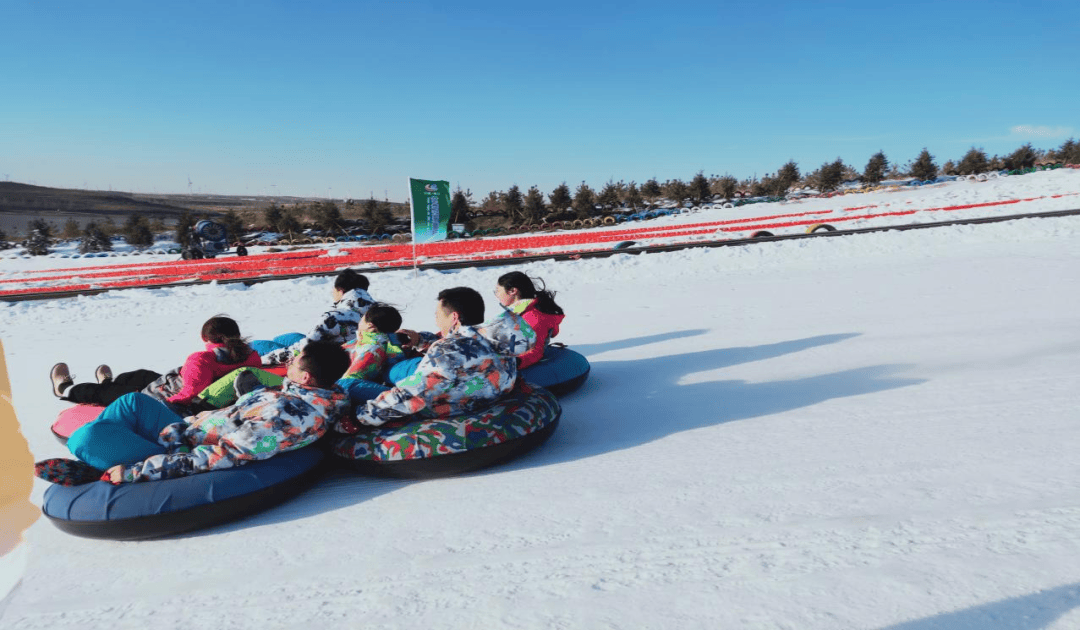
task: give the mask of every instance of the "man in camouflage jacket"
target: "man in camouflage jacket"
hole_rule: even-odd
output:
[[[468,286],[444,290],[439,294],[435,316],[441,335],[403,330],[398,332],[425,354],[414,374],[398,382],[393,388],[357,408],[356,419],[360,424],[375,426],[417,415],[421,417],[445,417],[473,411],[488,406],[512,389],[517,377],[516,356],[529,350],[535,341],[535,333],[520,316],[506,310],[489,323],[483,323],[484,306],[482,297]],[[342,432],[353,433],[359,430],[360,426],[344,421],[337,428]]]
[[[281,389],[263,389],[243,395],[232,407],[204,412],[164,426],[156,436],[157,442],[167,451],[130,465],[115,465],[105,473],[111,483],[159,480],[230,468],[250,461],[267,459],[276,454],[309,445],[323,435],[335,423],[350,414],[349,399],[334,384],[349,365],[348,353],[335,343],[314,342],[306,345],[300,356],[291,362]],[[132,426],[138,426],[138,422],[130,418]]]

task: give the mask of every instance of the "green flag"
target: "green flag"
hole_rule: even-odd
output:
[[[449,185],[448,181],[423,180],[410,178],[412,228],[413,240],[415,244],[428,243],[445,240],[447,235],[447,228],[451,211]]]

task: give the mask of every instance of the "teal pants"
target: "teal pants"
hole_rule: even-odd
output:
[[[69,450],[79,459],[97,468],[104,470],[118,464],[129,465],[142,461],[153,455],[167,453],[166,449],[157,442],[157,436],[167,425],[184,421],[181,417],[160,401],[142,393],[128,393],[108,405],[97,418],[73,432],[67,443]]]

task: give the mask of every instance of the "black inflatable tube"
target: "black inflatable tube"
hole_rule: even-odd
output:
[[[425,479],[455,476],[487,468],[521,456],[541,445],[550,437],[557,427],[561,418],[561,410],[554,420],[539,430],[522,437],[499,444],[452,454],[440,455],[428,458],[393,461],[351,460],[339,457],[334,458],[339,465],[351,471],[371,476],[400,478],[405,479]]]

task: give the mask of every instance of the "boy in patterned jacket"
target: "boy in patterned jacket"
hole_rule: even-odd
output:
[[[75,453],[80,459],[97,468],[109,468],[100,478],[114,483],[159,480],[234,467],[250,461],[267,459],[276,454],[309,445],[326,433],[330,426],[350,413],[348,399],[334,384],[349,365],[348,353],[339,345],[331,342],[311,342],[290,364],[281,390],[265,389],[244,395],[232,407],[204,412],[182,419],[156,400],[140,393],[128,394],[109,406],[98,419],[78,430],[95,431],[93,439],[85,440],[85,451]],[[138,447],[153,454],[134,461],[122,453],[137,453]],[[131,441],[142,441],[135,451],[130,448]]]
[[[334,304],[332,309],[324,313],[318,324],[302,339],[288,347],[274,350],[262,356],[262,365],[275,365],[285,363],[289,358],[298,355],[305,344],[315,341],[332,341],[342,345],[351,344],[356,338],[358,324],[371,306],[376,302],[368,292],[369,280],[362,274],[346,269],[337,275],[332,293]]]
[[[489,323],[484,323],[484,302],[479,293],[467,286],[443,290],[438,296],[435,317],[441,335],[403,330],[398,333],[408,338],[410,344],[425,353],[415,372],[390,389],[357,409],[356,420],[363,425],[376,426],[418,415],[422,417],[445,417],[473,411],[488,406],[512,389],[517,377],[516,357],[531,348],[535,340],[535,334],[519,315],[506,310]],[[345,422],[338,426],[339,432],[354,433],[361,427]]]

